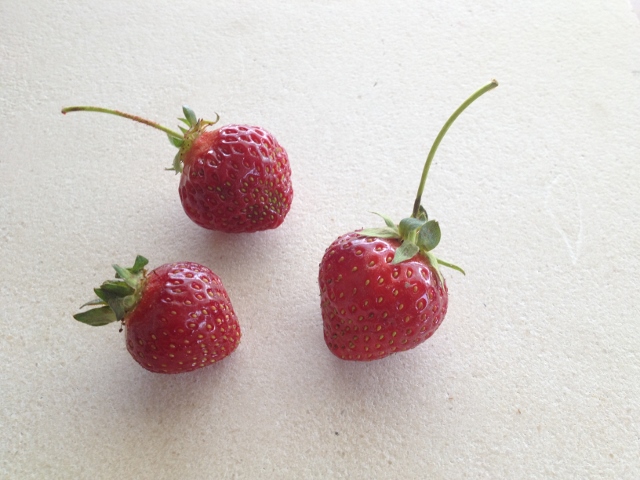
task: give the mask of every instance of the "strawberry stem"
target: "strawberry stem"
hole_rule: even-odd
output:
[[[138,116],[116,110],[98,107],[88,106],[73,106],[71,107],[62,108],[62,113],[65,114],[69,112],[85,111],[92,112],[106,113],[126,118],[152,127],[164,132],[171,137],[178,139],[182,139],[185,137],[181,134],[157,123]]]
[[[461,113],[478,98],[490,90],[498,86],[498,82],[495,79],[477,91],[466,100],[449,118],[440,131],[433,144],[428,154],[426,162],[423,171],[412,213],[412,217],[417,218],[420,213],[421,199],[424,189],[428,173],[433,159],[439,145],[449,128]]]

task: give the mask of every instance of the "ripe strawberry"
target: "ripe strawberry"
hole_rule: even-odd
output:
[[[156,373],[182,373],[207,366],[225,358],[235,350],[241,338],[240,326],[228,295],[219,277],[207,267],[191,262],[182,262],[162,265],[148,273],[144,268],[148,262],[146,258],[138,255],[132,268],[125,269],[115,264],[116,279],[107,281],[94,290],[98,298],[83,305],[101,305],[96,308],[74,315],[75,320],[94,326],[101,326],[119,320],[126,330],[126,345],[130,354],[143,368]]]
[[[287,153],[270,133],[259,127],[243,125],[229,125],[216,129],[209,128],[219,120],[209,121],[198,119],[189,107],[183,107],[184,118],[180,119],[188,128],[179,127],[182,133],[176,132],[154,122],[119,111],[90,106],[64,107],[62,114],[77,111],[93,111],[111,114],[131,119],[158,129],[166,133],[171,143],[179,149],[171,169],[181,174],[179,193],[183,208],[190,219],[204,228],[232,233],[254,232],[278,227],[283,221],[291,206],[293,195],[290,166]]]
[[[393,259],[401,244],[398,239],[365,237],[362,231],[349,233],[338,238],[327,250],[321,263],[319,278],[325,341],[333,353],[343,359],[364,361],[385,357],[393,353],[410,349],[423,342],[433,334],[445,316],[447,309],[447,287],[434,267],[421,256],[416,255],[411,259],[394,265]]]
[[[383,215],[386,227],[361,230],[342,235],[329,246],[322,259],[319,269],[319,282],[325,342],[333,354],[345,360],[368,361],[386,357],[394,353],[411,349],[427,340],[437,329],[446,315],[448,304],[448,289],[439,267],[443,265],[465,273],[461,268],[435,257],[432,251],[440,241],[441,234],[438,222],[430,219],[420,202],[429,169],[438,146],[448,129],[462,111],[481,95],[497,86],[497,81],[493,81],[475,93],[457,109],[441,129],[427,157],[411,217],[405,218],[398,225]]]
[[[190,149],[182,154],[183,168],[179,190],[184,210],[193,221],[204,228],[236,233],[276,228],[282,223],[291,205],[293,193],[290,177],[291,173],[287,154],[272,135],[259,127],[239,125],[227,125],[215,130],[207,130],[196,137]]]

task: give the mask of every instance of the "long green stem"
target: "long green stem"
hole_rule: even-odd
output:
[[[423,171],[412,213],[412,217],[418,218],[421,200],[425,185],[430,166],[440,143],[450,127],[457,118],[468,106],[485,93],[498,86],[498,82],[495,80],[492,81],[477,91],[466,100],[449,118],[440,131],[433,144],[429,152]]]
[[[159,124],[135,115],[130,114],[116,110],[98,107],[88,106],[73,106],[62,109],[62,113],[65,114],[69,112],[85,111],[92,112],[97,112],[110,114],[126,118],[152,127],[162,131],[174,138],[178,139],[182,139],[185,137],[180,133],[172,130]]]

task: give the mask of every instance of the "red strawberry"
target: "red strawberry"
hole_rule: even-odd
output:
[[[228,125],[215,130],[206,130],[194,140],[191,148],[183,154],[183,169],[179,190],[184,210],[193,221],[202,227],[229,232],[251,232],[279,227],[290,208],[293,194],[290,177],[291,173],[287,154],[272,135],[259,127],[239,125]]]
[[[126,343],[129,353],[144,369],[159,373],[182,373],[207,366],[225,358],[235,350],[241,338],[240,326],[228,295],[219,277],[207,267],[191,262],[182,262],[163,265],[148,273],[144,268],[148,262],[144,257],[137,256],[133,267],[125,269],[115,264],[116,280],[109,280],[94,290],[98,298],[84,305],[101,305],[96,308],[74,315],[76,320],[96,327],[120,320],[126,331]]]
[[[393,353],[410,349],[423,342],[433,334],[446,314],[448,301],[446,284],[440,280],[436,269],[421,256],[416,255],[411,259],[393,265],[393,258],[400,245],[398,240],[362,236],[362,232],[353,232],[340,237],[327,249],[320,267],[320,282],[325,341],[333,353],[344,359],[365,361],[384,357]]]
[[[179,127],[182,134],[140,117],[114,110],[87,106],[65,107],[62,113],[77,111],[93,111],[111,114],[131,119],[158,129],[166,133],[171,141],[179,150],[170,169],[182,174],[179,189],[180,198],[185,212],[196,223],[204,228],[232,233],[254,232],[278,227],[283,221],[291,206],[293,195],[290,166],[287,153],[270,133],[259,127],[243,125],[229,125],[216,129],[210,127],[219,120],[209,121],[198,119],[189,107],[183,107],[184,118],[180,119],[188,128]]]
[[[370,361],[413,348],[422,343],[434,333],[444,319],[448,305],[448,290],[439,268],[441,264],[465,273],[461,268],[435,257],[432,251],[440,241],[441,234],[438,221],[428,219],[427,213],[420,203],[429,168],[439,144],[448,129],[462,111],[481,95],[497,86],[497,81],[493,81],[475,93],[459,107],[443,126],[432,147],[425,164],[412,215],[397,224],[383,215],[387,227],[361,230],[343,235],[333,242],[325,252],[319,268],[319,282],[325,342],[333,354],[345,360]]]

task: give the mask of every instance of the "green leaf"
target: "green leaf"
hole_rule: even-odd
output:
[[[137,286],[137,280],[132,272],[127,269],[123,268],[118,265],[114,264],[112,266],[116,272],[116,277],[121,279],[129,286],[134,290]],[[103,290],[105,285],[111,283],[109,280],[102,285]]]
[[[136,305],[138,301],[138,300],[135,295],[131,295],[126,297],[125,297],[121,300],[123,300],[123,305],[125,312],[130,312]]]
[[[444,283],[444,279],[441,273],[438,260],[432,253],[428,252],[424,252],[424,254],[427,258],[435,270],[441,283],[445,284]]]
[[[116,272],[116,278],[122,279],[124,282],[118,282],[108,281],[103,284],[101,288],[104,290],[117,294],[119,296],[124,296],[132,294],[135,289],[139,286],[140,280],[143,274],[144,268],[148,263],[148,261],[144,256],[137,255],[133,267],[129,268],[124,268],[116,264],[112,265]],[[122,283],[126,283],[124,290]]]
[[[412,217],[408,217],[401,220],[399,226],[399,231],[402,237],[406,238],[412,233],[419,229],[425,224],[425,220],[421,220]]]
[[[105,301],[103,299],[99,298],[95,298],[95,299],[89,301],[82,305],[80,308],[82,308],[86,306],[105,305]]]
[[[126,313],[126,304],[125,297],[113,297],[107,301],[108,305],[113,312],[117,320],[122,320]]]
[[[438,222],[434,220],[430,220],[421,227],[419,231],[418,236],[417,242],[419,247],[425,251],[429,251],[434,249],[439,243],[441,238],[441,231]]]
[[[370,212],[372,213],[379,216],[380,217],[384,220],[386,225],[390,228],[396,229],[397,228],[395,223],[387,216],[386,215],[375,212]]]
[[[178,148],[182,147],[184,140],[179,138],[177,138],[171,135],[167,134],[169,140],[172,145]]]
[[[361,230],[358,234],[369,237],[386,238],[390,238],[399,239],[400,237],[399,233],[398,233],[397,229],[393,229],[386,227],[382,227],[380,228],[373,228],[365,229]]]
[[[112,295],[107,295],[107,300],[114,297],[122,297],[127,296],[133,294],[135,290],[132,286],[128,284],[123,281],[115,281],[111,280],[103,283],[100,288],[104,292]]]
[[[180,129],[182,133],[186,135],[189,130],[181,126],[177,127]]]
[[[216,116],[215,120],[210,121],[206,122],[211,125],[217,124],[220,119],[220,115],[216,112],[214,112]]]
[[[451,263],[443,261],[444,260],[438,259],[437,260],[439,264],[455,270],[461,273],[466,276],[466,274],[464,270],[460,267]]]
[[[172,168],[169,170],[174,170],[177,174],[182,172],[182,160],[180,152],[178,152],[175,156],[173,162]]]
[[[179,118],[178,120],[182,122],[189,127],[192,126],[190,125],[188,120],[184,118]]]
[[[400,247],[396,251],[393,259],[391,263],[393,264],[397,264],[410,259],[414,257],[419,251],[419,247],[415,244],[408,241],[404,241]]]
[[[183,108],[183,112],[187,121],[189,126],[194,126],[197,122],[197,118],[193,110],[189,107],[185,105],[185,106],[181,107]]]
[[[110,294],[106,292],[99,288],[95,288],[94,291],[94,292],[97,296],[100,299],[105,303],[106,303],[108,298],[110,298]]]
[[[99,298],[101,298],[105,305],[108,305],[110,301],[116,298],[123,298],[122,293],[117,291],[117,287],[112,289],[108,284],[106,288],[102,288],[107,284],[112,281],[110,280],[105,281],[100,287],[93,290]],[[109,290],[116,290],[115,292]]]
[[[133,266],[129,269],[132,273],[136,274],[142,272],[144,268],[149,262],[146,258],[140,255],[137,255]]]
[[[119,320],[123,320],[127,312],[133,309],[138,299],[136,292],[144,277],[144,268],[149,262],[144,256],[137,255],[132,268],[123,268],[118,265],[112,265],[116,272],[116,280],[106,280],[99,288],[94,289],[97,298],[82,306],[95,305],[106,305],[74,315],[77,320],[90,325],[102,325]]]
[[[93,326],[102,326],[117,321],[117,317],[111,308],[107,306],[103,307],[97,308],[73,315],[75,319],[83,323]]]
[[[417,218],[421,220],[427,221],[428,219],[428,215],[426,210],[421,204],[419,207],[419,213]]]

